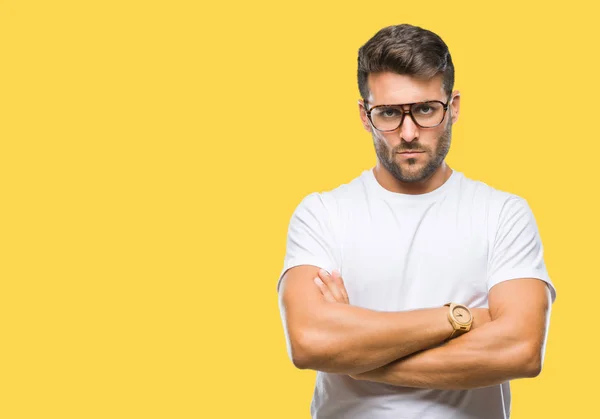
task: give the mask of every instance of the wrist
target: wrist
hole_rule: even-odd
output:
[[[466,306],[462,304],[452,303],[447,303],[444,307],[448,307],[447,312],[447,318],[449,323],[452,328],[452,331],[448,338],[448,340],[455,338],[470,331],[473,323],[473,315],[470,309]]]
[[[439,322],[444,325],[443,326],[443,334],[444,342],[448,340],[451,335],[454,331],[454,328],[449,320],[448,316],[448,312],[449,310],[447,306],[443,306],[441,307],[440,308],[440,312],[439,316],[442,320]]]

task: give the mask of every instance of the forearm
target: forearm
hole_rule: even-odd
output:
[[[452,327],[448,321],[446,308],[423,309],[403,312],[380,312],[343,304],[324,303],[318,309],[318,314],[311,316],[310,321],[301,322],[306,326],[288,331],[293,361],[300,368],[306,368],[335,373],[356,374],[377,368],[418,351],[440,344],[452,333]],[[298,319],[288,316],[288,323]]]
[[[536,376],[539,372],[540,366],[538,357],[531,347],[511,336],[511,324],[492,321],[442,346],[417,353],[404,359],[397,360],[378,369],[354,376],[354,378],[408,387],[444,389],[467,389],[499,384],[512,379]]]

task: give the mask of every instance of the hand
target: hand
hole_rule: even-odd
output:
[[[337,270],[333,270],[331,275],[324,270],[320,268],[318,277],[314,278],[314,281],[322,293],[326,301],[347,304],[349,304],[349,299],[341,275]]]

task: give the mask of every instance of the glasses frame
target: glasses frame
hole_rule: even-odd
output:
[[[381,132],[391,132],[399,129],[404,121],[406,115],[408,114],[417,127],[425,129],[434,128],[442,124],[445,119],[446,113],[449,107],[450,101],[448,101],[445,103],[439,100],[431,100],[419,102],[400,104],[387,104],[377,105],[367,110],[368,101],[364,100],[364,106],[366,114],[373,128]],[[414,105],[431,103],[433,102],[438,103],[442,105],[443,109],[443,116],[440,122],[433,126],[428,126],[426,127],[419,124],[416,120],[411,110]],[[372,120],[371,116],[371,112],[375,109],[382,107],[391,107],[389,106],[400,107],[402,112],[401,118],[399,124],[396,128],[388,130],[382,130],[376,127]],[[403,109],[406,106],[408,106],[408,110]]]

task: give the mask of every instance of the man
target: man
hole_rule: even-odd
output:
[[[510,418],[510,380],[537,376],[541,371],[551,307],[557,294],[545,267],[541,241],[533,214],[524,199],[492,188],[451,169],[444,160],[450,148],[452,126],[459,117],[460,94],[453,90],[454,69],[447,46],[437,34],[408,24],[383,28],[358,51],[359,112],[364,128],[372,135],[378,164],[335,190],[307,195],[295,210],[289,226],[286,257],[278,286],[282,318],[290,356],[297,368],[318,370],[311,412],[314,419],[334,418],[389,419]]]

